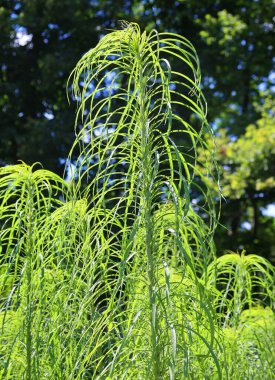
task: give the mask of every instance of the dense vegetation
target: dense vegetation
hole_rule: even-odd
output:
[[[275,218],[265,214],[266,207],[274,202],[274,174],[275,170],[274,137],[274,103],[271,96],[274,91],[274,75],[272,75],[274,30],[272,26],[272,14],[273,0],[215,0],[183,0],[168,2],[164,0],[43,0],[2,0],[0,6],[1,43],[0,64],[0,164],[16,164],[20,159],[31,165],[38,161],[45,168],[62,176],[64,161],[75,138],[70,124],[75,112],[74,106],[68,107],[65,88],[67,79],[78,58],[92,46],[96,45],[101,37],[111,28],[117,28],[120,20],[137,21],[143,29],[175,32],[188,38],[200,53],[202,76],[202,87],[208,102],[208,121],[215,131],[217,160],[221,171],[219,183],[223,193],[220,223],[214,237],[219,256],[227,250],[252,252],[273,260],[275,256]],[[182,65],[176,69],[186,74],[186,68]],[[191,113],[184,118],[193,117]],[[188,120],[193,125],[195,120]]]
[[[213,236],[217,221],[213,199],[216,166],[214,157],[208,150],[212,133],[206,121],[206,104],[200,86],[200,71],[196,51],[188,40],[174,33],[140,32],[138,24],[125,24],[123,29],[108,34],[81,58],[71,76],[69,84],[79,105],[76,117],[76,138],[66,163],[71,169],[70,178],[64,179],[53,172],[23,163],[0,168],[1,267],[0,276],[1,297],[0,302],[0,346],[1,378],[6,380],[31,379],[147,379],[246,379],[271,380],[275,370],[273,344],[275,333],[272,306],[274,302],[274,267],[261,256],[231,253],[216,258]],[[185,66],[187,75],[177,69]]]

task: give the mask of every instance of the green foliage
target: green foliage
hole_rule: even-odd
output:
[[[241,21],[240,17],[237,14],[236,16],[231,14],[225,10],[217,12],[217,17],[214,17],[209,14],[205,15],[205,29],[200,32],[201,37],[206,41],[207,45],[211,45],[216,42],[214,36],[215,34],[219,44],[222,48],[220,53],[225,56],[229,56],[236,48],[236,46],[233,41],[237,37],[239,38],[246,27],[245,23]]]
[[[245,133],[236,141],[232,141],[225,130],[221,130],[219,135],[216,140],[217,150],[217,158],[223,167],[223,174],[221,183],[224,196],[234,199],[238,199],[250,193],[265,193],[264,201],[268,204],[271,198],[270,193],[274,191],[275,182],[273,175],[275,167],[275,158],[274,139],[275,135],[274,126],[274,105],[271,99],[267,98],[263,106],[261,107],[262,111],[260,119],[254,124],[249,125],[246,129]]]
[[[227,136],[238,138],[244,135],[249,125],[255,125],[261,117],[261,106],[264,100],[263,90],[270,96],[274,90],[272,72],[274,39],[271,12],[273,0],[250,1],[246,0],[232,2],[226,1],[195,0],[166,2],[162,0],[127,1],[109,0],[91,1],[85,0],[27,0],[2,0],[0,8],[0,21],[1,29],[0,42],[2,49],[0,61],[0,165],[17,163],[20,159],[30,165],[34,162],[41,162],[43,167],[62,175],[64,161],[75,138],[70,124],[75,112],[73,108],[67,106],[65,92],[66,79],[76,62],[74,57],[79,57],[98,41],[108,29],[117,27],[121,19],[137,22],[148,32],[154,28],[183,35],[190,39],[199,51],[203,71],[202,88],[208,101],[208,121],[220,135],[225,129]],[[272,181],[267,179],[267,170],[254,172],[252,162],[247,164],[248,168],[237,177],[228,178],[229,184],[226,190],[226,203],[221,212],[221,223],[226,226],[232,235],[228,235],[222,228],[218,228],[215,239],[219,252],[225,249],[253,251],[271,259],[275,254],[275,243],[272,232],[274,219],[261,215],[262,207],[274,202],[274,193],[271,187]],[[169,61],[177,71],[189,76],[188,68],[170,56]],[[185,112],[185,118],[195,128],[199,128],[191,113]],[[243,230],[243,221],[253,221],[251,230]],[[260,191],[262,185],[269,186],[270,191]],[[116,79],[119,86],[124,87],[121,77]],[[250,132],[255,135],[251,140],[257,140],[256,128]],[[266,167],[272,174],[273,168],[268,162]],[[257,180],[257,191],[251,184]],[[222,156],[218,166],[224,165]],[[249,158],[245,151],[242,159]],[[259,217],[250,217],[255,212]],[[76,150],[74,160],[79,156]],[[104,98],[105,94],[101,92],[100,97]],[[230,185],[234,181],[234,190]]]
[[[208,101],[209,119],[213,124],[217,133],[217,160],[222,172],[221,179],[221,186],[225,199],[222,206],[221,217],[221,225],[217,230],[215,241],[220,255],[225,249],[253,251],[274,261],[274,246],[275,242],[271,230],[274,223],[274,217],[263,216],[263,209],[274,202],[274,182],[272,176],[274,169],[274,151],[271,140],[274,133],[274,106],[271,101],[274,90],[274,83],[272,77],[272,56],[274,56],[272,45],[272,23],[269,10],[273,1],[265,0],[260,2],[254,1],[229,2],[221,1],[212,6],[208,2],[207,6],[197,10],[199,16],[195,21],[199,27],[199,33],[206,48],[201,48],[201,62],[206,75],[203,84],[204,91]]]
[[[224,210],[221,221],[229,228],[229,233],[235,235],[235,242],[238,249],[238,240],[242,242],[242,248],[257,250],[258,252],[267,257],[271,255],[272,246],[274,246],[274,237],[268,227],[269,225],[272,231],[274,219],[261,216],[261,209],[273,202],[275,191],[274,173],[275,167],[275,158],[274,139],[275,135],[274,124],[274,101],[267,94],[263,105],[257,107],[261,112],[260,118],[255,123],[248,126],[243,135],[235,139],[224,129],[220,130],[215,141],[215,147],[212,141],[208,137],[207,142],[210,150],[211,146],[215,151],[215,157],[219,163],[220,173],[220,180],[219,185],[226,200],[230,200],[229,204],[224,204]],[[237,231],[237,225],[234,234],[234,215],[238,219],[237,224],[250,221],[253,240],[251,246],[251,232]],[[219,192],[218,185],[209,178],[208,185],[217,193]],[[206,150],[200,150],[200,160],[203,161],[210,157]],[[219,244],[219,248],[223,246],[218,238]],[[225,231],[221,232],[226,236]]]
[[[205,102],[200,87],[200,72],[196,51],[187,39],[173,33],[141,32],[137,24],[125,24],[124,29],[112,32],[101,39],[97,46],[82,57],[72,74],[74,94],[79,103],[76,120],[76,139],[68,159],[73,174],[68,182],[50,171],[22,164],[0,168],[0,218],[1,232],[0,287],[3,291],[0,300],[0,346],[1,378],[9,380],[58,379],[193,379],[197,378],[214,379],[272,379],[274,365],[271,359],[272,348],[267,339],[274,331],[272,304],[274,300],[273,283],[274,269],[268,261],[260,257],[228,254],[216,260],[213,240],[216,218],[208,183],[215,166],[211,158],[205,161],[205,168],[197,164],[198,150],[207,150],[207,145],[202,137],[207,132],[211,134],[206,121]],[[200,211],[208,215],[208,225],[201,219],[193,194],[205,200]],[[184,117],[195,113],[196,128]],[[186,65],[188,76],[175,68]],[[178,63],[174,66],[168,62],[171,56]],[[125,86],[116,86],[119,77]],[[194,181],[200,178],[200,186]]]

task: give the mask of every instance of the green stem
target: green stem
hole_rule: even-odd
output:
[[[27,275],[27,288],[26,301],[27,305],[26,326],[27,330],[26,335],[26,358],[27,360],[26,377],[27,380],[32,380],[32,288],[32,271],[33,235],[33,217],[34,219],[33,210],[33,193],[32,184],[30,184],[27,189],[28,193],[28,199],[26,205],[27,214],[26,221],[27,238],[26,243],[26,247],[27,265],[26,269]]]
[[[141,132],[142,162],[142,169],[143,187],[142,191],[144,224],[145,224],[145,235],[147,263],[147,270],[149,282],[148,291],[150,310],[151,339],[152,349],[152,358],[151,358],[153,370],[153,379],[155,380],[159,379],[159,363],[160,359],[158,349],[158,339],[157,316],[156,289],[155,266],[155,262],[153,252],[153,226],[152,205],[152,201],[150,187],[152,180],[152,173],[151,144],[150,140],[148,116],[146,109],[146,78],[143,76],[141,68],[139,74],[139,91],[140,113],[139,121]]]

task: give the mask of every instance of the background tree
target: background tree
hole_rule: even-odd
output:
[[[74,117],[74,107],[69,108],[66,96],[66,84],[68,76],[79,56],[97,42],[99,34],[93,21],[97,10],[96,6],[91,6],[89,1],[49,1],[29,0],[20,2],[14,1],[3,2],[0,10],[1,24],[5,29],[1,36],[1,44],[3,48],[1,58],[1,100],[2,105],[1,116],[1,146],[0,150],[1,158],[4,162],[11,163],[21,160],[29,163],[39,161],[48,169],[63,172],[62,158],[66,156],[74,138],[72,125]]]
[[[202,86],[208,102],[208,119],[218,135],[217,153],[220,164],[225,170],[221,175],[221,183],[226,201],[222,206],[221,223],[227,228],[221,227],[217,230],[216,241],[219,254],[225,249],[246,249],[269,257],[274,253],[273,228],[274,218],[263,215],[263,208],[274,202],[274,184],[271,173],[274,167],[274,152],[272,148],[272,138],[274,131],[272,105],[269,97],[274,89],[271,72],[273,52],[272,47],[273,31],[270,13],[272,0],[238,0],[231,2],[224,0],[217,1],[203,0],[175,1],[171,4],[163,0],[126,1],[110,0],[93,1],[85,0],[22,0],[1,1],[0,12],[1,72],[0,157],[2,164],[15,162],[20,159],[28,163],[40,161],[44,167],[62,173],[64,160],[73,141],[73,125],[75,107],[67,104],[65,86],[70,72],[81,55],[96,44],[106,29],[116,27],[121,19],[140,22],[141,28],[151,29],[155,27],[160,31],[173,31],[190,38],[200,55],[202,74]],[[259,145],[261,153],[257,154],[255,145]]]

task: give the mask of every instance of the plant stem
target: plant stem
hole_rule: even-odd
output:
[[[153,232],[152,203],[150,187],[152,182],[152,173],[151,169],[152,165],[151,153],[151,147],[148,116],[146,109],[146,79],[142,73],[142,64],[140,64],[139,77],[139,91],[140,113],[139,121],[141,133],[142,160],[141,171],[142,169],[143,186],[142,191],[144,226],[145,226],[145,236],[147,263],[147,270],[149,282],[148,291],[150,310],[151,339],[152,349],[152,356],[151,361],[153,369],[153,379],[159,379],[159,362],[158,341],[157,314],[156,293],[155,262],[153,252]]]
[[[28,196],[26,204],[26,209],[27,213],[26,218],[26,245],[27,267],[26,265],[27,281],[26,308],[27,316],[26,320],[27,324],[26,343],[26,358],[27,360],[26,377],[27,380],[32,380],[32,288],[32,267],[33,245],[33,226],[34,218],[33,191],[32,184],[28,184],[27,187]]]

